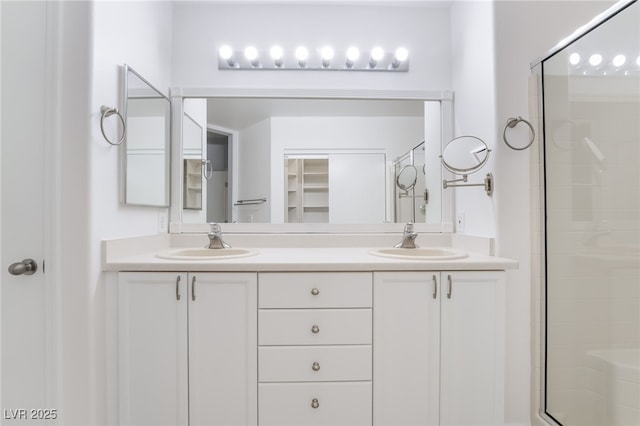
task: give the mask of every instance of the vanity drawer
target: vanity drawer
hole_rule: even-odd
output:
[[[372,309],[284,309],[280,310],[258,310],[258,335],[259,345],[334,345],[345,344],[349,345],[371,344],[372,340]]]
[[[259,347],[259,382],[310,382],[333,381],[366,381],[372,379],[372,352],[370,344],[361,346],[283,346]]]
[[[259,308],[368,308],[372,307],[372,274],[365,272],[327,273],[260,273],[259,278]]]
[[[347,383],[259,383],[259,425],[264,426],[270,425],[279,426],[301,426],[314,425],[318,426],[335,425],[344,425],[355,426],[372,424],[372,391],[371,382],[351,382]]]

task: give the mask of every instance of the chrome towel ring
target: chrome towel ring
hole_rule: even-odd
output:
[[[102,104],[100,111],[101,111],[100,126],[102,134],[104,138],[110,145],[115,146],[121,145],[124,142],[126,134],[126,124],[124,119],[122,115],[117,108],[111,108]],[[116,114],[122,125],[123,130],[122,135],[117,142],[113,142],[106,136],[104,128],[104,119]]]
[[[535,132],[533,126],[526,120],[519,116],[516,118],[509,118],[504,128],[503,135],[503,139],[506,145],[512,149],[517,150],[525,150],[531,146],[535,139]],[[521,122],[523,122],[529,127],[530,139],[528,144],[522,147],[518,147],[514,146],[508,141],[506,133],[508,128],[513,128]]]

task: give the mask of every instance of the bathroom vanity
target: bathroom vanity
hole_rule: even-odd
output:
[[[209,261],[161,259],[153,253],[104,255],[109,285],[116,289],[114,320],[117,324],[117,403],[119,424],[218,425],[393,425],[502,424],[504,415],[504,316],[505,270],[518,267],[515,261],[470,252],[463,258],[448,260],[418,260],[373,256],[367,247],[313,247],[299,248],[257,247],[253,256]]]

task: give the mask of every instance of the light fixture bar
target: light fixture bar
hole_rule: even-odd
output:
[[[256,49],[248,58],[244,50],[237,50],[227,46],[218,52],[218,70],[293,70],[320,71],[359,71],[382,72],[409,72],[409,55],[407,50],[402,48],[387,52],[381,49],[376,52],[376,60],[372,61],[370,49],[358,49],[347,45],[344,49],[334,48],[330,51],[324,46],[317,48],[310,48],[299,46],[288,50],[280,46],[270,47],[265,50]]]

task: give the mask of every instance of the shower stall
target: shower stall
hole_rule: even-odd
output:
[[[625,1],[619,3],[563,43],[532,68],[541,83],[540,104],[542,140],[541,163],[541,283],[541,414],[549,423],[567,426],[588,425],[624,426],[640,425],[640,8],[637,1]]]

